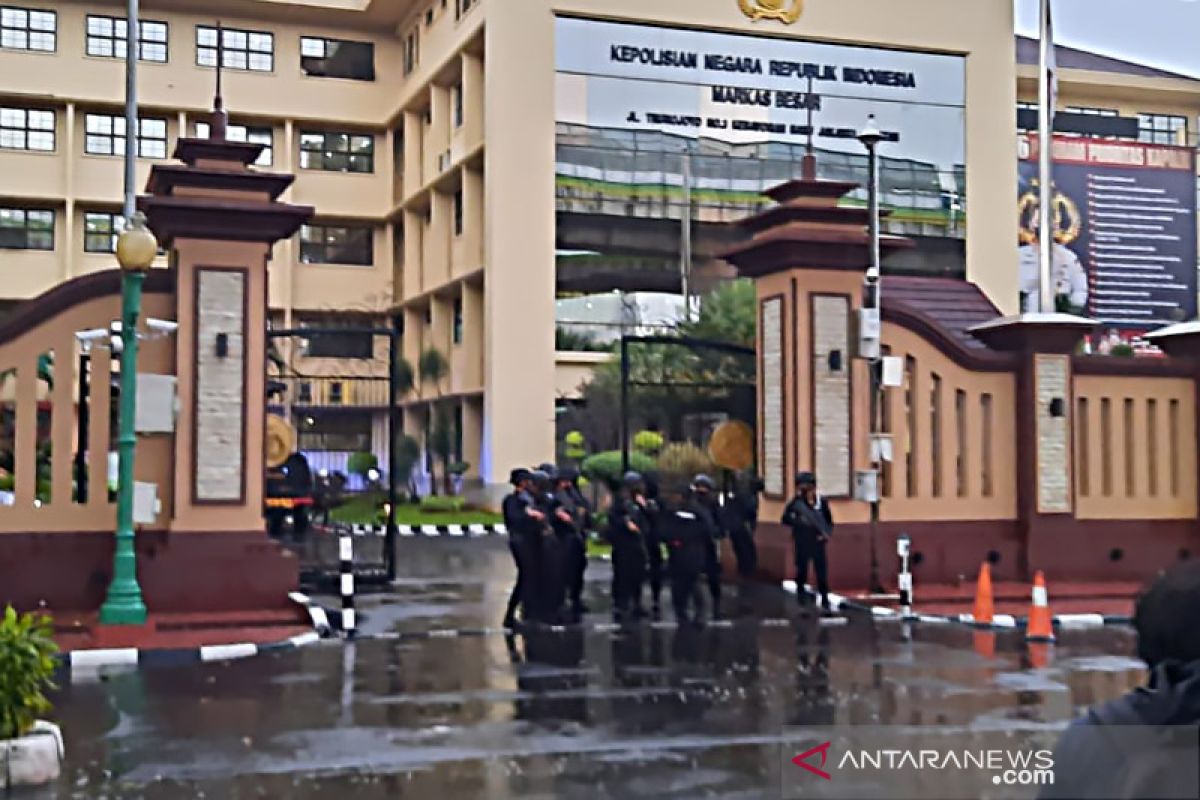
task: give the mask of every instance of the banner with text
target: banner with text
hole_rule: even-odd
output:
[[[1197,310],[1197,178],[1194,152],[1185,148],[1120,141],[1056,136],[1054,143],[1054,190],[1053,194],[1054,248],[1052,272],[1058,309],[1083,314],[1114,328],[1141,332],[1195,317]],[[1021,291],[1026,298],[1036,298],[1038,290],[1038,137],[1028,136],[1021,139],[1019,208]]]

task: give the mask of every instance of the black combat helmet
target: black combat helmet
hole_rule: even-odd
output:
[[[554,464],[546,462],[539,465],[536,469],[536,471],[547,473],[546,474],[549,480],[553,481],[557,479],[558,470]]]
[[[531,473],[528,469],[522,468],[516,468],[511,471],[509,481],[513,486],[517,486],[532,477]]]
[[[641,486],[643,482],[643,476],[637,471],[630,470],[623,475],[623,482],[626,488],[635,488]]]
[[[698,491],[711,492],[715,491],[715,482],[706,474],[702,473],[695,476],[692,482],[692,486],[693,490]]]
[[[551,478],[548,473],[540,469],[536,469],[531,472],[531,477],[536,488],[540,491],[548,491],[551,485]]]

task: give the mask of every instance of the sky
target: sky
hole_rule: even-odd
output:
[[[1054,0],[1055,39],[1059,43],[1200,77],[1200,48],[1196,45],[1200,26],[1200,0]],[[1037,36],[1039,0],[1015,0],[1017,32]]]

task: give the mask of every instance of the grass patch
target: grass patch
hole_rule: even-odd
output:
[[[397,507],[396,520],[398,525],[447,524],[497,524],[503,520],[500,514],[477,510],[429,510],[413,504],[402,504]],[[382,496],[371,494],[351,496],[346,503],[331,512],[331,518],[334,522],[371,525],[384,524],[386,520],[381,510]]]

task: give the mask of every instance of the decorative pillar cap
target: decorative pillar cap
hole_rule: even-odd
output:
[[[1100,324],[1095,320],[1069,314],[1049,312],[1029,312],[1018,315],[998,318],[972,327],[968,331],[994,350],[1033,353],[1072,353],[1082,337],[1092,332]]]

